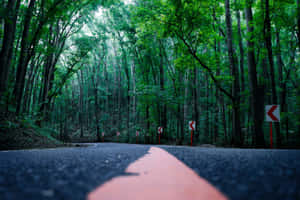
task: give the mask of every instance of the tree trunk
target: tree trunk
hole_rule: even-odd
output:
[[[245,91],[245,86],[244,69],[244,50],[242,38],[241,26],[240,11],[238,7],[236,10],[236,14],[238,29],[238,38],[239,44],[240,60],[240,69],[241,85],[241,91]],[[235,0],[235,3],[237,7],[237,0]]]
[[[193,82],[192,89],[193,87],[193,92],[194,96],[193,94],[194,100],[193,98],[194,104],[194,118],[191,120],[195,120],[196,124],[196,127],[194,133],[195,133],[195,137],[198,141],[199,137],[199,130],[198,132],[199,126],[199,118],[198,101],[197,84],[198,80],[197,79],[197,74],[198,70],[197,70],[196,66],[194,66],[193,73],[194,77],[193,75]]]
[[[17,69],[16,80],[14,88],[14,93],[16,101],[16,114],[18,115],[20,111],[22,100],[23,93],[24,89],[25,77],[27,69],[27,66],[29,62],[28,51],[30,47],[28,47],[29,41],[29,34],[30,24],[33,14],[33,9],[35,4],[35,0],[30,0],[30,2],[25,15],[23,33],[22,32],[21,49],[20,56]]]
[[[239,72],[236,66],[236,64],[235,53],[233,49],[232,36],[232,26],[230,10],[230,2],[229,0],[225,0],[226,17],[227,37],[227,44],[229,60],[231,68],[231,74],[233,77],[232,93],[233,99],[232,98],[233,108],[233,121],[232,119],[233,144],[236,146],[241,146],[242,144],[242,140],[240,122],[240,100],[239,93],[240,89],[239,82]]]
[[[149,136],[150,136],[150,127],[149,112],[149,106],[147,102],[146,109],[146,135]],[[157,133],[156,131],[152,138],[152,141],[149,143],[153,143],[154,142],[153,137],[154,137],[158,134]]]
[[[24,112],[28,113],[29,109],[30,101],[32,94],[33,83],[35,78],[36,73],[38,70],[39,58],[40,60],[40,55],[33,61],[32,62],[30,68],[29,74],[28,75],[28,79],[26,83],[24,98],[23,108],[23,112]]]
[[[9,17],[5,18],[4,25],[4,30],[3,41],[1,50],[0,55],[0,100],[2,98],[7,86],[7,82],[8,78],[9,70],[11,64],[14,47],[15,35],[19,9],[21,0],[9,0],[6,7],[7,12],[8,16]]]
[[[286,85],[284,80],[283,79],[283,66],[284,64],[281,55],[280,35],[280,30],[276,30],[276,35],[277,51],[276,55],[277,59],[278,71],[278,75],[280,91],[279,95],[280,101],[281,112],[285,113],[287,112],[286,105]],[[286,137],[288,137],[288,130],[286,130]]]
[[[160,89],[164,97],[165,86],[164,79],[164,69],[163,64],[164,66],[163,57],[163,45],[161,40],[159,40],[160,50],[160,62],[159,66],[160,76]],[[160,110],[161,116],[160,115],[161,121],[161,125],[164,129],[165,135],[164,133],[164,137],[166,135],[167,127],[166,107],[166,104],[164,98],[162,102],[161,100]]]
[[[79,115],[80,131],[80,138],[83,138],[84,133],[84,129],[83,110],[84,105],[83,104],[83,91],[84,81],[83,72],[84,71],[80,70],[80,76],[78,72],[78,74],[79,90],[80,88],[79,99]]]
[[[272,46],[271,24],[269,13],[269,0],[265,0],[265,13],[264,30],[264,34],[266,46],[268,52],[268,56],[270,71],[271,80],[272,96],[272,104],[277,104],[277,96],[275,78],[275,74],[273,57]],[[275,123],[276,137],[277,143],[277,147],[279,147],[281,146],[281,142],[280,125],[279,123]]]
[[[222,94],[223,93],[219,94],[219,90],[216,88],[215,94],[216,100],[215,110],[214,127],[214,142],[217,143],[219,134],[219,122],[221,110],[222,110],[223,102],[222,98],[223,98]],[[214,49],[216,63],[217,67],[216,74],[218,76],[220,76],[220,58],[221,48],[220,41],[215,40]],[[219,35],[221,34],[220,32]],[[214,14],[215,15],[215,11]],[[215,18],[217,17],[213,17]],[[226,126],[226,123],[225,124]],[[225,132],[225,129],[224,130]]]
[[[132,110],[133,122],[135,125],[136,121],[136,87],[135,72],[135,62],[134,60],[132,65],[131,66],[132,85],[132,89],[133,93],[132,100]]]
[[[48,95],[48,93],[50,90],[50,82],[51,72],[53,71],[52,68],[53,57],[52,48],[54,48],[53,43],[53,37],[52,39],[53,33],[53,26],[51,25],[49,29],[48,37],[49,49],[48,48],[44,69],[44,74],[42,78],[43,82],[42,87],[40,103],[41,104],[40,111],[42,117],[44,118],[44,117],[48,115],[46,114],[47,110],[46,108],[49,103]]]
[[[222,111],[222,120],[224,132],[224,143],[227,144],[228,142],[227,126],[226,123],[227,119],[226,121],[226,116],[225,105],[226,107],[225,103],[224,98],[222,95],[220,98],[222,109],[221,107]]]
[[[40,68],[35,76],[33,84],[34,86],[33,93],[32,104],[33,108],[37,107],[39,95],[39,89],[38,91],[39,85],[39,78],[41,73],[41,69]]]
[[[297,0],[297,22],[298,30],[297,34],[298,36],[298,40],[299,52],[300,50],[300,0]]]
[[[240,0],[238,4],[237,1],[238,0],[235,0],[236,12],[237,23],[238,29],[238,36],[239,48],[240,58],[239,62],[240,70],[240,77],[241,85],[240,90],[241,88],[241,93],[245,91],[245,85],[244,66],[244,50],[242,34],[241,28],[241,24],[240,7]],[[246,112],[243,114],[241,114],[241,120],[242,125],[244,128],[244,130],[246,126],[245,122],[246,118]],[[242,137],[241,140],[242,144],[244,144],[244,132],[242,132],[241,137]],[[242,104],[247,101],[243,100],[242,99]],[[244,112],[242,111],[241,111],[242,113]]]
[[[220,108],[219,101],[219,92],[216,88],[215,92],[215,96],[216,102],[215,106],[214,113],[213,132],[214,137],[213,140],[214,143],[217,143],[219,132],[219,110],[220,112],[219,106]]]
[[[189,120],[188,119],[188,115],[190,102],[188,98],[189,90],[189,78],[188,74],[185,73],[184,80],[184,84],[185,86],[184,91],[185,89],[184,94],[184,112],[183,110],[184,114],[184,125],[187,125]],[[184,133],[183,133],[180,139],[182,141],[184,141]],[[200,125],[195,124],[198,126]]]
[[[93,90],[95,103],[94,104],[95,106],[94,111],[95,117],[96,133],[98,143],[100,141],[101,141],[100,131],[99,122],[99,117],[98,113],[99,108],[98,101],[98,92],[97,87],[98,85],[96,81],[94,76],[96,76],[97,75],[95,67],[93,65],[92,83],[93,81]]]
[[[251,37],[247,40],[248,53],[248,69],[249,83],[251,99],[250,103],[252,111],[251,113],[253,118],[254,124],[255,143],[257,147],[264,147],[265,145],[264,137],[262,127],[262,121],[260,120],[263,115],[263,111],[260,110],[260,103],[258,97],[259,92],[258,94],[257,76],[255,58],[254,52],[253,31],[254,31],[253,26],[253,19],[251,5],[251,0],[247,0],[246,5],[245,12],[247,24],[247,29],[248,33]]]
[[[130,81],[131,83],[130,77],[130,73],[129,69],[127,65],[127,59],[125,50],[123,50],[123,64],[125,71],[126,78],[127,80],[127,142],[129,142],[130,138],[130,124],[129,126],[130,120],[130,109],[131,105],[130,98]]]
[[[206,87],[205,96],[206,101],[205,106],[205,131],[204,135],[207,140],[206,139],[205,143],[209,143],[210,142],[209,139],[209,124],[210,126],[209,119],[209,80],[207,75],[205,75],[205,89]]]

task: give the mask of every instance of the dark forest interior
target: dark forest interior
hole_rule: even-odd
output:
[[[270,148],[270,123],[265,121],[265,105],[280,105],[280,122],[272,123],[274,148],[300,148],[300,9],[299,0],[180,0],[79,0],[0,0],[0,125],[0,149],[64,146],[76,142],[117,142],[155,144],[159,143],[158,127],[163,127],[160,143],[175,145],[190,145],[189,121],[194,120],[197,125],[193,135],[194,145],[206,144],[227,147]]]

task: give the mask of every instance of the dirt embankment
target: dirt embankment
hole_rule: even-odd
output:
[[[1,113],[0,118],[0,150],[13,150],[20,149],[43,148],[53,148],[58,147],[71,146],[71,144],[64,143],[56,139],[55,139],[53,130],[45,128],[41,128],[35,125],[33,120],[28,118],[19,118],[11,114],[5,113]]]

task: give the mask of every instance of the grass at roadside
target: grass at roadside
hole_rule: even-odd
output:
[[[72,146],[72,144],[64,143],[58,140],[54,136],[57,134],[52,129],[41,127],[36,126],[33,119],[27,118],[18,118],[13,115],[8,115],[4,116],[2,115],[0,119],[0,150],[14,150],[21,149],[44,148],[52,148],[59,147]]]

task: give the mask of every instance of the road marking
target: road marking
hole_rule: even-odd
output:
[[[88,200],[114,200],[118,199],[129,200],[135,199],[152,200],[158,199],[169,200],[179,200],[188,199],[186,200],[203,199],[226,200],[227,198],[220,192],[205,180],[200,177],[191,169],[172,155],[164,150],[155,147],[151,147],[148,154],[128,166],[126,170],[127,173],[131,173],[133,175],[117,177],[97,188],[88,195]]]

